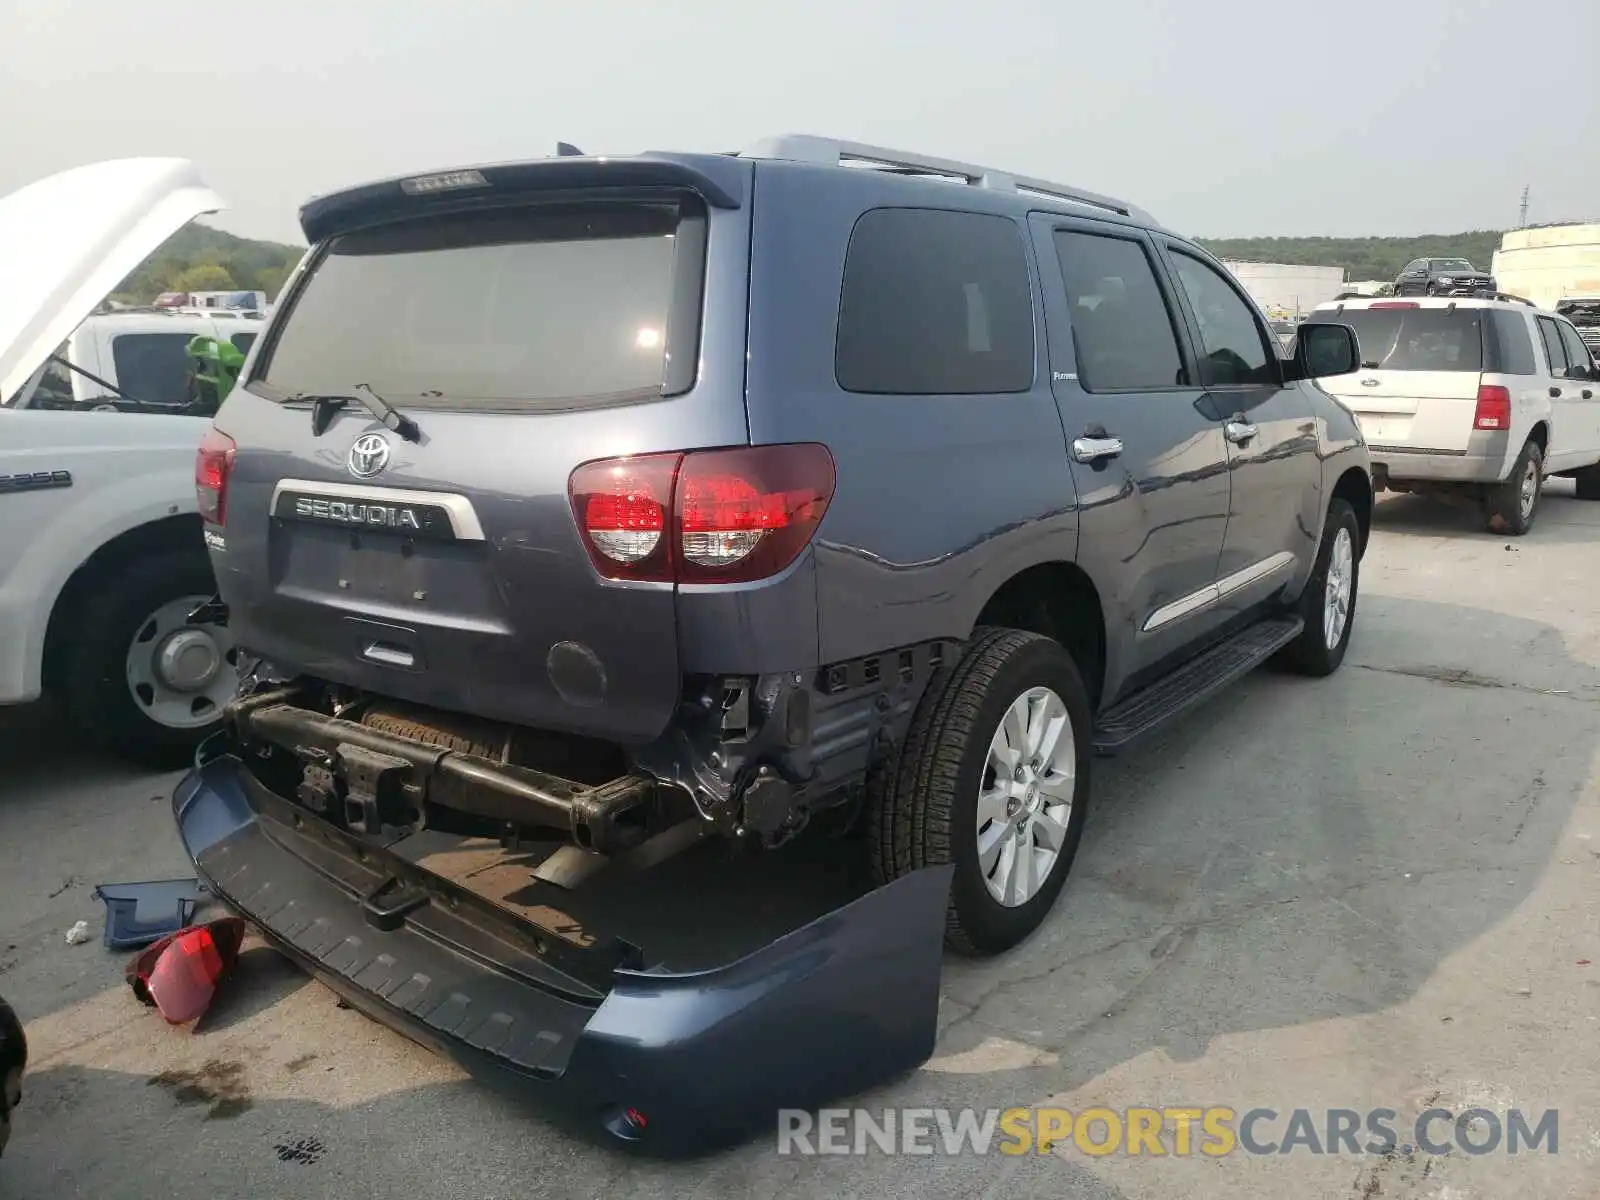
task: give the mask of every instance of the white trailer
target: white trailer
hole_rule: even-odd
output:
[[[1504,233],[1500,248],[1494,253],[1491,273],[1501,291],[1527,299],[1543,308],[1553,310],[1563,297],[1600,295],[1600,223],[1517,229]]]
[[[1344,268],[1243,261],[1228,261],[1224,263],[1255,301],[1270,313],[1276,310],[1291,319],[1298,318],[1319,304],[1333,299],[1346,290]]]

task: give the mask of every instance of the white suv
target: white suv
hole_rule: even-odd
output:
[[[1464,491],[1480,500],[1490,530],[1519,535],[1531,529],[1547,474],[1574,477],[1580,498],[1600,500],[1600,375],[1582,338],[1567,319],[1513,298],[1442,298],[1350,299],[1320,304],[1311,319],[1348,324],[1357,333],[1363,370],[1323,381],[1323,386],[1354,410],[1370,448],[1375,489],[1408,492]]]

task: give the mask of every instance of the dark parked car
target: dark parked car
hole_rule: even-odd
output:
[[[1490,274],[1479,270],[1466,260],[1458,258],[1423,258],[1413,260],[1405,266],[1396,279],[1394,286],[1394,296],[1468,296],[1493,295],[1497,292],[1496,282]]]
[[[1357,368],[1355,335],[1343,325],[1301,325],[1296,358],[1286,358],[1260,311],[1217,260],[1124,201],[976,166],[804,136],[738,153],[559,158],[383,181],[312,200],[300,214],[312,251],[201,446],[196,479],[227,620],[254,679],[174,799],[183,838],[210,887],[359,1007],[468,1062],[559,1086],[613,1135],[661,1143],[705,1133],[760,1102],[794,1102],[803,1084],[920,1061],[933,1044],[939,935],[963,952],[995,954],[1034,931],[1061,893],[1090,805],[1090,754],[1115,752],[1275,656],[1310,676],[1335,671],[1347,651],[1373,500],[1366,446],[1350,413],[1311,379]],[[861,815],[882,888],[800,932],[721,969],[676,975],[636,947],[562,933],[563,889],[602,863],[655,856],[685,831],[775,847],[813,820]],[[473,836],[502,841],[470,874],[439,847]],[[531,868],[529,845],[555,850],[559,868]]]

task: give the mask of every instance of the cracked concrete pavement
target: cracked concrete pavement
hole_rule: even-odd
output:
[[[265,948],[248,949],[238,977],[195,1030],[170,1030],[125,992],[117,956],[62,938],[76,919],[100,926],[93,884],[182,873],[166,800],[174,780],[85,756],[50,735],[37,714],[12,714],[0,730],[0,988],[27,1020],[34,1056],[11,1150],[0,1163],[0,1196],[32,1198],[469,1196],[1050,1197],[1596,1197],[1600,1185],[1600,811],[1595,758],[1600,711],[1600,506],[1580,503],[1556,480],[1534,534],[1512,542],[1478,532],[1466,514],[1406,496],[1381,500],[1347,667],[1324,682],[1260,672],[1123,760],[1096,764],[1095,805],[1075,870],[1051,921],[1033,940],[998,961],[946,960],[939,1049],[925,1068],[855,1101],[863,1107],[1182,1106],[1397,1110],[1401,1128],[1428,1105],[1560,1111],[1557,1155],[1087,1155],[1071,1143],[1020,1156],[779,1156],[775,1136],[697,1163],[645,1163],[575,1139],[466,1081],[455,1068],[345,1009]],[[680,859],[670,921],[698,911],[792,922],[799,904],[823,905],[856,885],[850,847],[826,843],[753,871]]]

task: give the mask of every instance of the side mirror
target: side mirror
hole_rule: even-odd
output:
[[[1573,364],[1566,369],[1565,376],[1570,379],[1582,381],[1595,381],[1597,372],[1593,366],[1585,364]]]
[[[1315,322],[1306,322],[1298,327],[1295,337],[1294,378],[1315,378],[1352,373],[1360,368],[1360,354],[1357,336],[1353,328],[1347,325]]]

